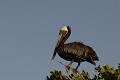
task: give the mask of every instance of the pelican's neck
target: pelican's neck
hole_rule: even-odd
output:
[[[71,30],[69,26],[67,26],[68,32],[66,35],[61,41],[59,46],[63,45],[65,42],[69,37],[71,33]]]

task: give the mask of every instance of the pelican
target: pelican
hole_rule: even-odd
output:
[[[70,26],[64,26],[60,29],[57,42],[55,47],[53,57],[52,55],[52,60],[53,62],[57,52],[58,54],[61,58],[62,58],[67,61],[69,61],[71,62],[67,65],[66,70],[68,71],[70,67],[70,66],[73,62],[77,62],[78,64],[76,68],[75,67],[76,72],[78,68],[80,65],[80,63],[86,61],[94,65],[96,65],[95,61],[99,61],[99,59],[96,53],[91,47],[84,44],[80,42],[75,42],[77,41],[69,43],[65,44],[64,44],[65,42],[69,37],[71,33],[71,31]]]

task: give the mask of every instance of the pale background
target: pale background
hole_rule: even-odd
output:
[[[66,72],[64,66],[60,65],[57,61],[61,61],[66,64],[70,63],[66,61],[61,59],[57,54],[54,61],[55,62],[51,62],[51,57],[52,57],[57,38],[59,30],[62,26],[67,25],[71,26],[72,32],[72,33],[70,37],[67,41],[67,42],[78,41],[84,42],[84,43],[93,47],[99,57],[100,61],[95,63],[98,65],[105,66],[103,65],[109,64],[113,67],[117,68],[117,63],[120,62],[120,0],[1,0],[0,3],[0,80],[43,80],[48,76],[50,75],[49,71],[52,71],[56,69],[62,71],[62,73],[66,75]],[[94,71],[94,66],[86,62],[85,62],[80,65],[80,66],[78,70],[80,71],[84,69],[86,71],[90,72],[92,77],[95,73],[96,74]],[[77,64],[73,64],[72,67],[76,67]]]

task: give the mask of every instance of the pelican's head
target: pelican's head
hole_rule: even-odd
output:
[[[69,26],[64,26],[60,29],[57,42],[55,48],[54,53],[52,58],[52,62],[53,61],[56,54],[56,49],[60,46],[64,44],[64,43],[68,38],[70,36],[71,30]]]

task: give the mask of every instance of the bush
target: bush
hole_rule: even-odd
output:
[[[105,66],[101,67],[100,65],[94,68],[96,70],[94,71],[98,73],[96,76],[95,74],[93,78],[90,78],[90,73],[89,72],[85,72],[83,69],[80,74],[74,75],[76,74],[71,74],[67,76],[62,74],[62,72],[60,71],[55,70],[50,72],[51,73],[50,77],[48,76],[47,75],[46,80],[120,80],[120,64],[119,62],[118,67],[117,69],[114,69],[114,67],[110,67],[110,65],[108,64]]]

